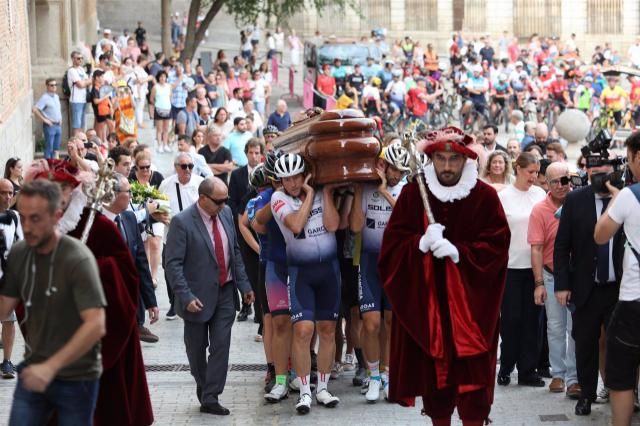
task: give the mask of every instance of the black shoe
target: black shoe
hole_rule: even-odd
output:
[[[497,384],[501,386],[507,386],[509,385],[511,381],[511,377],[508,375],[501,375],[499,374],[497,378]]]
[[[173,308],[173,306],[171,306],[167,313],[165,318],[170,321],[173,320],[175,320],[177,318],[177,314],[175,312]]]
[[[216,415],[220,415],[225,416],[230,414],[230,410],[217,403],[210,403],[208,404],[202,404],[200,408],[200,412],[205,413]]]
[[[247,321],[248,315],[249,314],[245,311],[240,311],[240,312],[237,317],[237,321],[240,322],[242,322]]]
[[[539,387],[544,387],[545,383],[539,375],[535,373],[529,375],[521,377],[518,378],[518,385],[522,386]]]
[[[253,313],[251,305],[247,305],[246,311],[248,316],[252,314]]]
[[[579,416],[586,416],[591,414],[591,401],[588,399],[584,398],[580,398],[578,402],[575,407],[575,414]]]
[[[201,386],[196,385],[196,393],[198,401],[202,404],[202,400],[201,402],[202,396],[202,390]]]
[[[543,378],[547,378],[551,379],[552,377],[551,372],[549,367],[546,367],[542,368],[538,368],[537,371],[539,376]]]

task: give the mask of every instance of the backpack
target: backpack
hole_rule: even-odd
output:
[[[68,70],[70,69],[67,69],[64,74],[62,80],[62,89],[63,93],[67,98],[71,96],[71,87],[69,86],[68,79]]]

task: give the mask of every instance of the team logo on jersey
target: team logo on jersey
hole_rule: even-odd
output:
[[[366,219],[366,227],[369,229],[375,229],[376,227],[376,223],[375,219],[367,218]]]
[[[380,197],[378,196],[380,196],[378,191],[375,191],[374,193],[373,191],[372,198],[376,199]]]
[[[275,213],[279,213],[278,212],[285,204],[283,200],[276,200],[273,205],[273,209]]]

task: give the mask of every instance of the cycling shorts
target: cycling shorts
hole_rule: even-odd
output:
[[[289,315],[289,304],[288,287],[287,283],[288,279],[288,269],[286,264],[277,263],[272,261],[266,261],[265,279],[266,295],[269,310],[272,316],[285,315]]]
[[[289,279],[289,305],[292,323],[303,321],[337,321],[340,310],[340,294],[341,290],[339,262],[337,258],[328,261],[300,266],[288,265]]]
[[[362,252],[360,262],[360,269],[361,275],[359,291],[359,300],[360,312],[363,314],[367,312],[379,312],[383,310],[391,310],[391,305],[383,290],[377,268],[377,260],[380,253],[372,252]]]

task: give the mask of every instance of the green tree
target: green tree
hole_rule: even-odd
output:
[[[309,7],[315,8],[320,13],[329,6],[336,6],[343,10],[347,7],[355,8],[354,0],[216,0],[191,0],[189,11],[184,50],[181,53],[180,60],[192,59],[197,48],[203,39],[206,31],[217,14],[225,7],[227,12],[232,15],[238,25],[254,24],[260,16],[265,18],[267,26],[284,24],[295,14]],[[205,16],[196,29],[197,20],[199,15]],[[165,32],[163,30],[163,50],[165,47]],[[170,2],[170,0],[163,0],[163,2]]]

